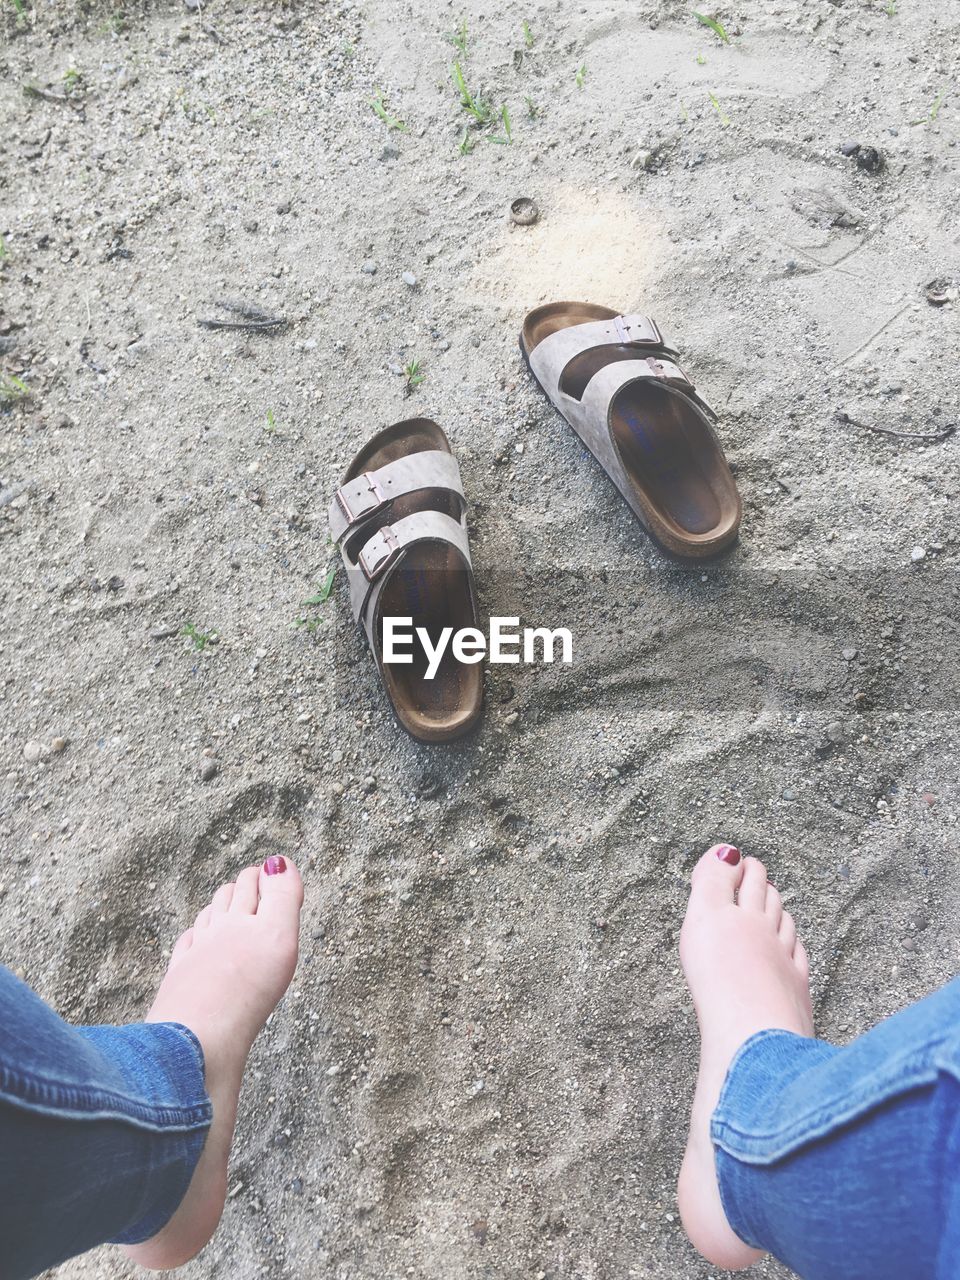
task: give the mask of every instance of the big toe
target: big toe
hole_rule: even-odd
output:
[[[275,855],[267,858],[261,866],[259,877],[259,902],[256,915],[270,919],[273,924],[296,931],[299,923],[299,916],[303,901],[303,886],[299,871],[292,861],[280,855]]]
[[[743,860],[739,851],[735,846],[720,842],[707,850],[694,868],[692,875],[691,904],[720,906],[733,903],[743,875]]]

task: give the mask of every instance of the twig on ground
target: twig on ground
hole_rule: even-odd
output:
[[[72,102],[70,95],[46,90],[31,82],[23,82],[22,89],[26,96],[46,101],[63,104]]]
[[[198,325],[203,328],[215,330],[224,329],[257,332],[275,332],[285,327],[288,323],[285,317],[275,316],[254,304],[239,300],[222,299],[215,302],[216,307],[239,318],[234,320],[215,317],[198,318]]]
[[[905,432],[875,424],[862,422],[853,418],[844,411],[838,411],[836,416],[839,421],[859,428],[886,435],[896,439],[936,442],[941,442],[947,439],[957,431],[957,424],[953,423],[947,424],[932,432]]]

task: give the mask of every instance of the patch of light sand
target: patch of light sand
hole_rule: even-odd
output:
[[[485,256],[474,271],[473,286],[480,299],[526,312],[539,303],[564,300],[593,302],[627,312],[640,304],[655,276],[665,245],[660,228],[643,217],[635,199],[618,192],[600,192],[593,195],[565,187],[540,199],[540,221],[530,228],[505,224],[493,251]]]

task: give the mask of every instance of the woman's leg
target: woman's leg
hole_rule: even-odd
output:
[[[281,858],[269,858],[262,868],[246,868],[234,884],[224,885],[177,944],[146,1023],[122,1027],[70,1028],[7,971],[0,969],[0,1252],[3,1280],[23,1280],[72,1255],[109,1240],[124,1244],[130,1257],[148,1267],[172,1267],[188,1260],[206,1243],[217,1226],[224,1202],[227,1164],[244,1064],[253,1040],[290,981],[296,961],[302,886],[297,869]]]
[[[696,869],[680,950],[701,1026],[702,1058],[689,1140],[679,1186],[680,1209],[691,1241],[715,1264],[737,1269],[770,1250],[805,1279],[938,1280],[960,1272],[960,981],[902,1012],[842,1049],[812,1038],[806,963],[792,923],[756,859],[739,860],[727,845],[707,853]]]

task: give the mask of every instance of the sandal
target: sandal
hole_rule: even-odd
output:
[[[736,540],[742,513],[741,499],[728,464],[712,427],[717,418],[676,362],[677,355],[652,319],[638,315],[619,315],[606,307],[565,301],[538,307],[526,316],[520,338],[521,351],[537,383],[609,475],[641,523],[669,551],[688,558],[715,554]]]
[[[427,680],[428,657],[415,629],[424,628],[435,647],[443,628],[478,627],[477,609],[465,518],[466,503],[457,463],[443,430],[429,419],[412,419],[395,424],[376,434],[353,460],[328,510],[332,539],[339,545],[346,571],[354,617],[364,630],[397,721],[419,742],[439,743],[458,738],[475,726],[482,712],[483,678],[481,665],[456,661],[448,643],[435,675]],[[401,651],[413,654],[411,663],[383,663],[383,620],[386,616],[413,620],[402,628],[415,636]]]

